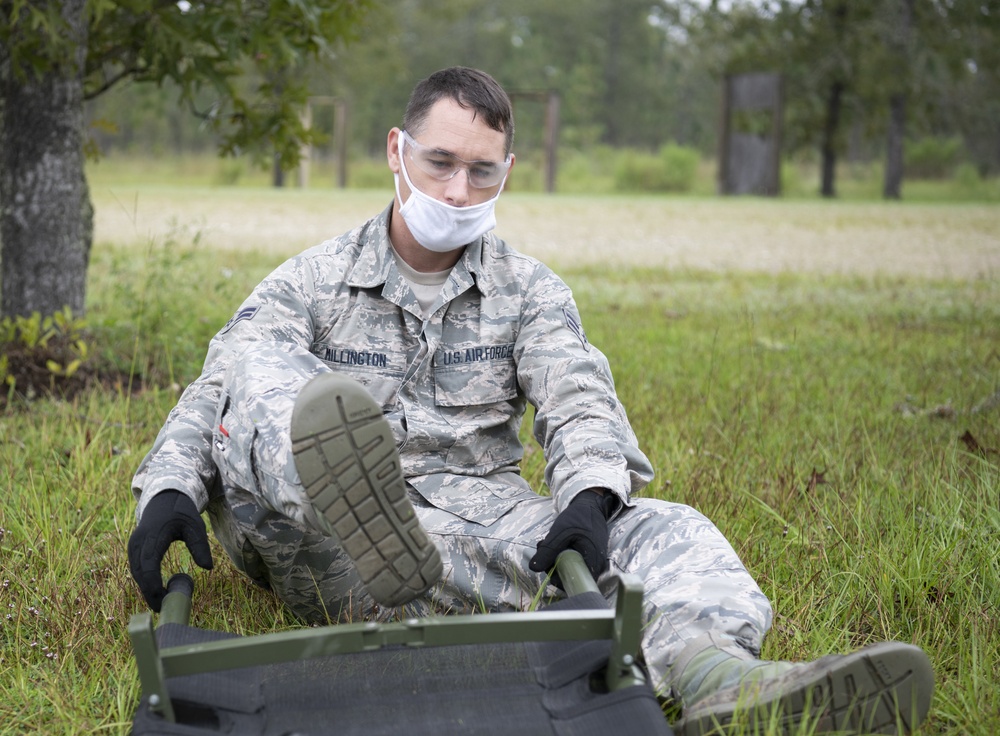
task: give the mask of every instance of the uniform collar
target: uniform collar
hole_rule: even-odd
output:
[[[360,250],[359,258],[345,280],[348,286],[360,288],[373,288],[401,278],[395,264],[388,235],[392,207],[391,203],[377,216],[360,228],[357,240]],[[491,235],[487,234],[469,244],[454,268],[445,289],[456,295],[475,285],[483,273],[483,241]]]

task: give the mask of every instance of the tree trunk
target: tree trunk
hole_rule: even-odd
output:
[[[35,311],[48,316],[68,305],[76,315],[84,314],[86,275],[93,234],[93,210],[85,177],[83,148],[84,126],[82,69],[86,53],[87,25],[84,0],[67,0],[61,4],[63,18],[68,22],[76,53],[49,72],[39,75],[30,70],[0,69],[0,316],[29,315]]]
[[[883,195],[885,199],[901,199],[901,191],[904,169],[904,144],[906,96],[903,92],[890,96],[886,159]]]
[[[604,71],[604,100],[603,107],[604,113],[600,116],[604,127],[602,141],[610,145],[618,145],[622,144],[619,122],[619,110],[620,60],[622,40],[622,23],[621,16],[624,10],[611,3],[606,36],[607,52]]]
[[[841,104],[844,86],[839,80],[832,83],[829,93],[821,150],[821,196],[828,198],[835,198],[835,174],[837,155],[836,140],[840,122]]]
[[[901,199],[901,190],[904,171],[904,142],[908,83],[912,61],[912,28],[914,12],[914,0],[894,0],[892,8],[898,14],[892,18],[888,33],[888,43],[894,54],[898,71],[896,78],[897,87],[889,96],[889,116],[887,128],[887,145],[883,195],[885,199]]]
[[[275,153],[273,157],[272,176],[272,185],[276,188],[284,188],[285,172],[282,166],[281,157],[279,153]]]

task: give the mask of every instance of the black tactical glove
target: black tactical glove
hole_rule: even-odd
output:
[[[161,569],[162,560],[171,544],[177,540],[183,540],[196,563],[207,571],[213,568],[213,562],[205,525],[197,509],[188,496],[176,490],[165,490],[158,493],[150,500],[128,542],[128,554],[131,573],[146,601],[152,610],[159,612],[167,591],[163,584]]]
[[[580,553],[595,580],[608,566],[608,553],[609,535],[607,523],[609,516],[617,505],[617,498],[608,490],[603,493],[593,490],[585,490],[574,497],[566,508],[557,515],[548,534],[537,546],[537,551],[529,563],[529,568],[535,572],[547,572],[552,570],[559,554],[569,548]],[[562,587],[557,575],[553,575],[553,584]]]

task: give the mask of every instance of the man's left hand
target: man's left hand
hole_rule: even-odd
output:
[[[531,571],[544,573],[552,570],[559,554],[570,548],[580,553],[595,580],[608,566],[608,548],[609,542],[608,521],[609,499],[604,496],[610,492],[586,490],[576,495],[565,509],[557,515],[548,534],[537,546],[537,551],[529,563]],[[559,586],[558,576],[553,576],[553,583]]]

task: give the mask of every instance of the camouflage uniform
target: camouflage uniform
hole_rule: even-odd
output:
[[[514,251],[491,233],[468,246],[426,317],[392,257],[387,233],[391,207],[359,228],[290,259],[263,281],[211,343],[202,376],[187,388],[132,481],[139,514],[152,496],[163,489],[179,489],[208,511],[216,535],[235,564],[251,578],[270,587],[305,620],[354,620],[400,614],[379,609],[364,590],[337,539],[321,535],[291,458],[289,428],[294,398],[303,384],[322,371],[340,371],[360,381],[379,403],[395,437],[410,496],[422,524],[442,553],[445,576],[427,595],[406,606],[406,614],[520,609],[529,605],[545,581],[527,565],[556,515],[578,492],[595,487],[609,489],[623,504],[610,523],[610,570],[598,583],[612,596],[614,573],[629,572],[644,580],[647,617],[642,651],[656,683],[663,683],[668,667],[686,643],[708,630],[730,634],[756,654],[773,615],[768,602],[719,530],[704,516],[685,505],[632,497],[652,479],[652,468],[640,449],[616,394],[606,357],[587,342],[570,289],[542,263]],[[518,473],[523,450],[517,434],[528,401],[535,407],[534,433],[546,457],[545,480],[552,496],[538,496]]]

